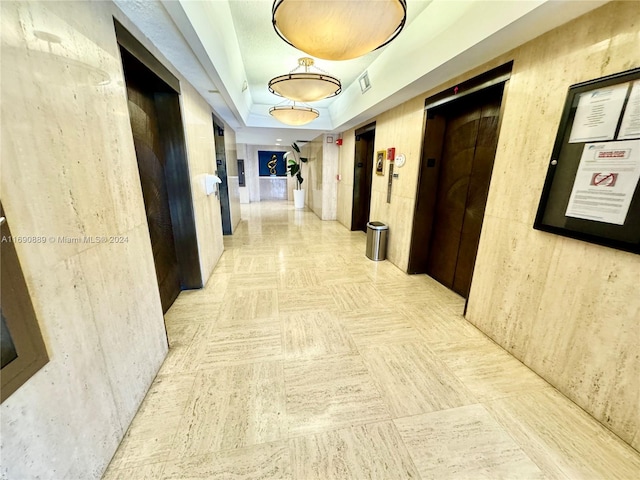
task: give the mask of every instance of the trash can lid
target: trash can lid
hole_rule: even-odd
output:
[[[375,221],[367,223],[367,227],[372,229],[375,230],[387,230],[388,226],[381,222]]]

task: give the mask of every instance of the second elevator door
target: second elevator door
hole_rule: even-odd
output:
[[[491,89],[462,102],[457,102],[442,113],[447,119],[440,170],[432,234],[427,265],[427,274],[463,296],[468,296],[477,251],[497,142],[499,117],[502,94],[502,89]]]

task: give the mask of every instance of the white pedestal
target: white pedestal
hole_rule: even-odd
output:
[[[293,190],[294,198],[294,205],[296,209],[300,209],[304,208],[305,198],[305,191],[306,190],[303,189],[299,190]]]

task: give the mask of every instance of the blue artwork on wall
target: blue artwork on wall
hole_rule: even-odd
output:
[[[284,157],[284,152],[262,151],[258,151],[259,167],[259,176],[286,176],[287,172],[286,169],[286,165]]]

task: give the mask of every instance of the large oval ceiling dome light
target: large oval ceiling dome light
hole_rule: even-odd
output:
[[[277,34],[288,43],[311,56],[328,60],[348,60],[364,55],[391,42],[402,30],[406,21],[406,0],[275,0],[272,9],[272,21]]]
[[[310,67],[321,70],[314,66],[314,60],[308,57],[303,57],[298,60],[298,66],[288,74],[279,76],[270,80],[268,86],[270,92],[295,101],[304,102],[311,102],[320,100],[338,95],[341,91],[341,84],[338,79],[325,73],[316,73],[309,71]],[[296,71],[304,67],[304,72],[296,72]]]
[[[318,110],[308,107],[304,107],[295,105],[295,101],[293,105],[283,105],[271,107],[268,113],[271,115],[282,123],[293,126],[298,126],[307,124],[319,117],[319,113]]]

